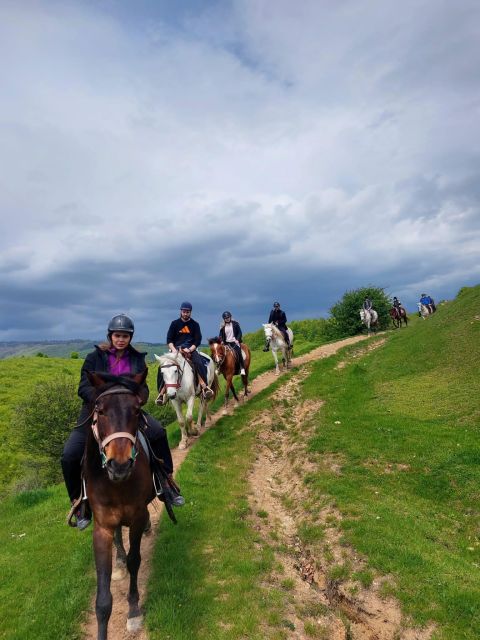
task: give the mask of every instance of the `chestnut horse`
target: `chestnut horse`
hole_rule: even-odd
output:
[[[240,373],[240,364],[234,351],[230,346],[223,344],[220,338],[216,337],[209,340],[209,344],[213,361],[215,363],[217,372],[222,373],[226,381],[223,412],[226,413],[228,404],[230,388],[238,406],[239,400],[233,384],[233,376]],[[251,357],[250,348],[242,342],[241,347],[243,355],[245,374],[241,376],[244,388],[244,400],[247,400],[248,390],[248,379]]]
[[[139,428],[142,422],[140,387],[147,377],[147,369],[142,373],[129,377],[119,377],[101,373],[87,373],[88,377],[96,392],[92,426],[87,438],[83,467],[89,501],[94,517],[93,542],[97,579],[96,610],[98,629],[98,640],[106,640],[108,624],[112,609],[112,595],[110,589],[112,570],[112,542],[117,546],[117,556],[125,558],[130,578],[128,597],[129,609],[127,619],[127,631],[136,631],[142,626],[143,618],[139,604],[137,578],[141,560],[140,547],[142,535],[149,521],[148,504],[155,496],[152,475],[147,454],[139,442]],[[121,526],[129,527],[129,552],[126,556],[121,539]]]
[[[408,324],[408,319],[406,311],[401,305],[399,308],[393,307],[389,310],[389,314],[392,320],[392,322],[395,328],[400,328],[402,325],[402,321],[404,322],[406,327]]]

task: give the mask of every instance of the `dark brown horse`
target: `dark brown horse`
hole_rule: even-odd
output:
[[[406,311],[401,305],[399,308],[393,307],[389,310],[389,314],[392,320],[392,322],[395,328],[400,328],[402,325],[402,320],[407,327],[408,323],[408,319]]]
[[[223,344],[220,338],[216,337],[209,340],[209,344],[213,361],[218,372],[222,373],[226,381],[224,401],[224,413],[226,413],[228,404],[230,388],[237,403],[239,400],[233,384],[233,376],[240,373],[240,364],[234,351],[230,346]],[[241,376],[244,388],[244,399],[246,399],[248,392],[248,379],[251,356],[250,351],[247,345],[243,343],[240,345],[244,355],[244,364],[245,374]]]
[[[117,564],[126,563],[130,578],[128,597],[129,609],[127,619],[127,629],[134,632],[142,626],[143,618],[139,603],[137,578],[141,560],[140,549],[142,535],[149,521],[148,505],[155,495],[148,457],[139,440],[139,428],[142,423],[140,385],[146,380],[146,371],[134,376],[117,378],[108,374],[89,373],[88,377],[96,392],[92,428],[88,436],[83,469],[87,487],[88,498],[94,517],[93,541],[97,578],[96,611],[98,627],[98,640],[106,640],[108,624],[112,609],[112,598],[110,587],[112,572],[112,542],[117,546]],[[129,528],[129,551],[127,555],[123,548],[121,532],[122,525]]]

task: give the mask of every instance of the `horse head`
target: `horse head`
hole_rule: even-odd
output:
[[[267,323],[262,325],[264,330],[265,336],[266,339],[271,340],[273,336],[273,331],[274,325],[271,323]]]
[[[226,349],[224,345],[219,337],[209,339],[209,344],[212,358],[215,363],[217,371],[220,368],[224,361],[226,356]]]
[[[103,468],[106,468],[110,480],[114,482],[121,482],[127,480],[132,471],[138,451],[138,428],[142,416],[140,408],[144,401],[142,386],[146,379],[148,371],[146,368],[142,373],[129,376],[115,376],[105,373],[87,372],[88,379],[96,391],[92,427],[94,436],[98,444]]]
[[[183,368],[185,363],[182,354],[178,350],[176,354],[171,353],[167,353],[161,356],[154,354],[162,373],[167,393],[170,399],[174,400],[181,386]]]

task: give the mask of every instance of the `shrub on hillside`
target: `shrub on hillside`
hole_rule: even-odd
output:
[[[51,380],[37,383],[29,397],[17,407],[15,423],[22,445],[23,450],[30,455],[31,465],[27,460],[27,467],[30,471],[35,468],[36,485],[58,481],[62,478],[60,459],[64,443],[75,423],[79,413],[81,402],[77,395],[77,382],[70,376],[63,375]]]
[[[71,351],[70,358],[73,359],[78,359],[79,357],[79,353],[75,351],[73,351],[72,353]]]
[[[379,319],[379,327],[382,329],[388,328],[390,322],[389,311],[391,307],[391,303],[383,288],[371,286],[345,292],[341,300],[334,305],[330,310],[334,323],[332,326],[338,334],[330,337],[352,336],[362,331],[363,325],[359,313],[365,297],[369,297],[372,301],[374,309],[377,311]]]

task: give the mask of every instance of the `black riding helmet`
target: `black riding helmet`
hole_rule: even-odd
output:
[[[277,301],[273,303],[273,307],[278,307],[278,308],[280,307],[280,303]]]
[[[129,317],[124,314],[119,314],[121,315],[114,316],[110,321],[108,325],[108,333],[110,334],[116,331],[130,333],[132,336],[134,333],[134,323]]]
[[[232,317],[232,314],[228,311],[224,311],[222,315],[222,317],[224,320]]]

